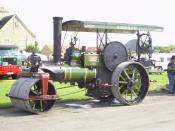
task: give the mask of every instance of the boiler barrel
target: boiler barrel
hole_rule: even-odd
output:
[[[64,68],[64,81],[67,82],[86,82],[91,80],[95,78],[96,78],[96,69],[80,68],[73,67],[71,68]]]
[[[51,67],[41,68],[44,72],[48,72],[50,75],[51,79],[61,82],[87,82],[92,80],[96,78],[96,69],[81,68],[79,67],[62,67],[55,66]]]

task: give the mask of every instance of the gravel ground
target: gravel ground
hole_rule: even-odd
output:
[[[170,95],[161,93],[149,94],[142,103],[138,105],[130,106],[121,106],[120,104],[100,103],[96,101],[85,101],[73,103],[59,104],[58,102],[55,107],[50,111],[46,113],[38,115],[33,114],[24,112],[19,110],[15,108],[4,109],[0,109],[0,131],[13,131],[11,130],[20,131],[40,131],[38,130],[47,131],[107,131],[166,131],[171,131],[175,130],[175,95]]]

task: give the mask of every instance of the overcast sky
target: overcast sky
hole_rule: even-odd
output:
[[[52,37],[53,23],[52,16],[62,16],[64,21],[74,19],[82,20],[99,21],[117,22],[141,24],[147,24],[163,26],[165,28],[163,32],[159,33],[159,32],[152,33],[151,32],[154,44],[164,46],[168,44],[175,44],[175,13],[174,15],[175,9],[175,0],[0,0],[0,5],[5,7],[13,14],[17,14],[20,18],[36,36],[38,42],[42,45],[52,43],[53,35]],[[89,40],[90,44],[96,37],[94,33],[94,36],[90,35],[82,38],[81,42],[85,43],[85,39]],[[126,35],[122,36],[119,35],[116,39],[120,41],[124,43],[132,39],[131,36],[128,36],[129,39],[125,40]],[[135,34],[133,38],[136,38]],[[94,37],[93,39],[90,37]]]

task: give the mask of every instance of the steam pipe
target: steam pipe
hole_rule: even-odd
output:
[[[62,27],[62,19],[64,18],[60,17],[53,17],[53,30],[54,28],[53,35],[54,33],[53,38],[54,43],[53,48],[53,61],[54,63],[58,63],[60,61],[61,57],[61,41]]]

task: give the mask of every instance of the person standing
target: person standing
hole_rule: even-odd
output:
[[[168,64],[168,68],[167,73],[168,73],[169,87],[168,85],[169,90],[169,94],[173,94],[175,90],[175,56],[172,56],[169,63]]]
[[[32,53],[29,57],[28,55],[28,64],[30,68],[30,72],[38,72],[38,69],[41,64],[41,57],[35,54],[37,53],[33,52]]]

